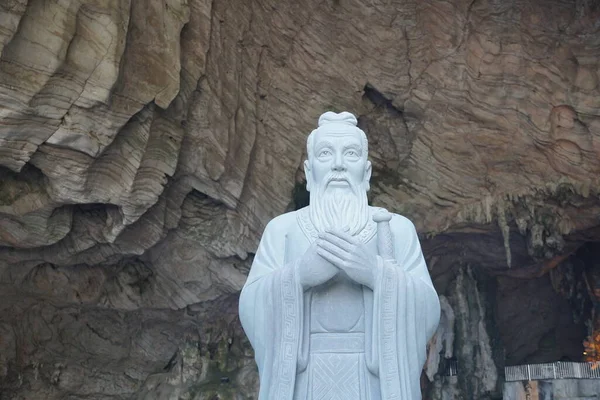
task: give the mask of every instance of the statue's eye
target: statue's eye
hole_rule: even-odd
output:
[[[355,150],[348,150],[346,153],[347,156],[352,157],[358,157],[359,155],[357,151]]]
[[[319,157],[324,157],[331,156],[332,154],[332,152],[328,149],[324,149],[319,152]]]

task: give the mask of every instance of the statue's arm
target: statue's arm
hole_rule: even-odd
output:
[[[252,284],[261,278],[283,267],[284,265],[286,246],[286,238],[288,233],[289,219],[289,215],[285,214],[271,220],[267,225],[264,231],[254,258],[248,278],[246,282],[245,287]]]
[[[410,220],[405,217],[398,215],[394,215],[391,222],[392,233],[394,237],[394,247],[395,257],[399,267],[403,269],[405,273],[409,273],[412,277],[420,280],[432,288],[433,286],[421,248],[417,233],[414,225]]]
[[[338,273],[339,269],[318,254],[316,242],[312,244],[298,260],[288,260],[286,256],[288,249],[288,234],[296,223],[295,213],[289,213],[280,216],[271,221],[266,227],[253,262],[245,288],[265,277],[283,269],[291,270],[295,277],[294,281],[305,291],[328,281]],[[297,242],[290,245],[298,245]]]
[[[279,280],[277,274],[283,270],[286,235],[286,218],[279,216],[268,223],[264,231],[254,258],[249,275],[240,295],[239,304],[239,315],[241,323],[254,349],[259,370],[264,367],[266,352],[273,340],[273,320],[274,316],[273,311],[276,306],[272,300],[274,286],[278,285]]]
[[[440,316],[440,305],[438,295],[433,285],[422,251],[418,236],[414,225],[411,221],[404,217],[399,215],[394,215],[391,222],[392,232],[394,236],[395,256],[398,266],[404,271],[404,275],[410,277],[417,285],[418,294],[422,309],[427,314],[427,331],[428,337],[432,336],[438,324]]]

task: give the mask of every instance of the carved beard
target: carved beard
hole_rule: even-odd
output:
[[[330,173],[317,185],[311,188],[310,195],[309,215],[311,221],[318,232],[322,232],[334,229],[338,230],[348,227],[349,229],[348,233],[353,236],[359,233],[365,227],[369,220],[369,215],[368,200],[364,183],[354,184],[345,173]],[[328,186],[332,179],[346,179],[350,186],[351,191],[346,187],[340,187]]]

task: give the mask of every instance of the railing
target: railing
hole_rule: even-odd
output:
[[[456,376],[458,373],[458,363],[456,357],[451,357],[453,358],[443,359],[445,360],[444,371],[444,376]]]
[[[542,379],[564,379],[568,378],[583,379],[600,379],[600,362],[587,362],[583,363],[569,362],[554,362],[556,363],[535,364],[531,364],[505,367],[505,381],[541,380]]]

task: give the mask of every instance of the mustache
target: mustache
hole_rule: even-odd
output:
[[[325,191],[331,182],[342,181],[346,182],[354,195],[358,194],[358,189],[360,185],[358,185],[351,180],[349,175],[345,172],[333,171],[326,175],[322,182],[322,186]]]
[[[328,184],[333,181],[345,181],[349,183],[351,182],[348,175],[346,173],[340,172],[330,172],[325,178],[325,183]]]

